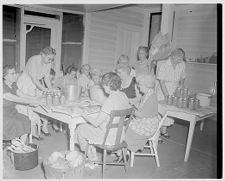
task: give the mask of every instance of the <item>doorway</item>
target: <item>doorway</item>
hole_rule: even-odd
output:
[[[50,46],[56,50],[56,54],[54,64],[54,69],[58,72],[60,67],[61,45],[61,34],[60,21],[57,19],[46,17],[42,17],[30,15],[24,15],[21,19],[20,49],[20,70],[23,70],[26,64],[26,63],[31,56],[39,54],[41,50],[47,46]]]
[[[151,13],[150,17],[150,21],[149,34],[148,46],[150,47],[151,45],[151,43],[157,33],[160,32],[161,28],[161,19],[162,13],[160,12],[156,12],[158,13]]]

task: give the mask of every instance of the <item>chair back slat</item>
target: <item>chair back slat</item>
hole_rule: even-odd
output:
[[[115,145],[120,143],[121,138],[124,126],[126,125],[126,127],[129,125],[127,125],[128,123],[130,121],[126,122],[127,124],[125,124],[125,120],[129,115],[129,117],[128,121],[130,119],[132,114],[133,114],[134,109],[132,108],[128,108],[130,109],[119,110],[115,110],[111,111],[110,116],[110,118],[106,128],[106,132],[104,138],[103,145],[105,145],[107,138],[111,129],[114,128],[116,129],[116,138]],[[119,118],[119,121],[117,123],[113,123],[113,121],[116,119],[114,118]]]

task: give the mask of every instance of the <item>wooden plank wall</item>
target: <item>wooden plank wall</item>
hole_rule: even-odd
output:
[[[184,49],[188,58],[196,58],[201,56],[206,57],[211,55],[217,51],[217,4],[194,4],[190,5],[177,5],[175,11],[174,36],[173,42],[176,47],[180,47]]]
[[[88,62],[92,67],[101,69],[104,71],[111,71],[114,66],[116,46],[117,30],[117,23],[121,23],[130,25],[134,25],[143,28],[144,16],[142,12],[138,12],[130,8],[122,8],[120,9],[91,13],[90,19],[89,32],[87,36],[88,41],[88,45],[87,60],[84,62]]]
[[[213,64],[194,63],[187,63],[186,66],[186,77],[185,84],[193,93],[202,92],[209,93],[213,86],[214,81],[217,81],[217,65]]]

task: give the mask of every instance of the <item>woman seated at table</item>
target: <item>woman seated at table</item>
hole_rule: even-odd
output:
[[[110,72],[103,75],[101,84],[108,96],[104,102],[100,111],[96,118],[93,118],[89,116],[84,112],[83,111],[82,116],[87,122],[86,124],[82,124],[78,127],[76,131],[75,139],[80,146],[81,151],[85,151],[86,146],[88,146],[88,143],[100,143],[100,145],[103,141],[106,130],[106,126],[107,126],[109,120],[109,116],[112,110],[119,110],[126,109],[130,108],[129,101],[127,97],[124,93],[120,91],[121,84],[121,80],[119,76],[115,73],[114,72]],[[94,161],[98,159],[97,158],[96,152],[94,147],[89,146],[88,154],[88,158],[90,161]],[[115,143],[116,134],[116,130],[109,133],[108,139],[106,140],[106,144],[111,145]]]
[[[78,69],[72,65],[71,65],[67,67],[65,72],[65,76],[60,77],[56,78],[55,82],[53,87],[63,89],[66,85],[73,84],[77,84],[77,75]]]
[[[159,81],[160,85],[159,89],[157,90],[158,92],[158,100],[165,100],[168,95],[173,95],[177,87],[182,86],[183,86],[186,74],[185,73],[185,55],[184,50],[180,48],[173,50],[170,56],[159,68],[158,76],[157,77]],[[168,138],[169,136],[167,132],[167,127],[172,125],[174,123],[174,119],[168,118],[164,121],[162,128],[161,126],[161,135]]]
[[[128,56],[123,54],[121,55],[120,56],[117,62],[117,63],[116,67],[118,64],[123,64],[129,66],[130,68],[130,62],[129,64],[130,61]],[[135,69],[132,67],[131,66],[130,76],[135,77],[136,75]]]
[[[128,128],[126,132],[126,139],[125,139],[128,145],[128,149],[134,152],[139,151],[137,150],[142,150],[145,145],[147,141],[155,132],[157,128],[159,123],[158,117],[158,105],[157,96],[154,89],[155,83],[155,77],[151,75],[141,75],[136,78],[138,79],[137,80],[138,86],[143,95],[140,102],[136,107],[137,109],[134,114],[134,119],[132,119]]]
[[[93,86],[90,87],[90,99],[100,104],[101,105],[103,104],[106,98],[106,96],[103,89],[100,84],[101,84],[101,81],[102,75],[101,71],[96,69],[92,69],[90,73],[91,75],[91,79],[93,82],[94,83]]]
[[[92,85],[93,87],[94,82],[91,79],[90,70],[91,72],[91,66],[89,64],[85,64],[81,66],[80,74],[78,79],[79,93],[79,97],[82,98],[89,98],[89,90]]]
[[[122,82],[121,87],[121,91],[125,93],[129,99],[130,99],[131,103],[136,103],[140,100],[140,96],[139,91],[137,88],[136,82],[136,78],[130,75],[131,69],[128,65],[122,64],[118,64],[116,68],[116,72],[120,77]]]
[[[31,123],[27,116],[25,116],[22,114],[18,113],[15,107],[16,107],[16,103],[12,101],[14,101],[15,100],[10,101],[6,99],[6,93],[10,93],[15,96],[17,88],[16,84],[17,76],[14,67],[9,65],[5,65],[3,69],[3,91],[4,95],[3,104],[3,140],[11,140],[19,136],[21,140],[24,144],[25,143],[27,139],[27,135],[30,133],[31,129]],[[26,104],[26,101],[22,102]]]

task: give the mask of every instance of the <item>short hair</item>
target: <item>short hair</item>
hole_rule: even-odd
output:
[[[124,54],[120,55],[120,56],[117,62],[117,64],[123,63],[122,62],[124,59],[129,66],[129,61],[130,61],[128,56]]]
[[[40,51],[40,54],[51,55],[56,55],[56,50],[49,46],[46,47]]]
[[[101,77],[102,75],[102,74],[101,70],[97,69],[91,69],[90,73],[92,77],[93,76],[97,76]]]
[[[7,75],[9,70],[16,68],[15,67],[11,65],[5,65],[3,68],[3,79],[4,79],[6,75]]]
[[[54,69],[51,68],[50,71],[50,75],[55,76],[56,73],[55,73]]]
[[[77,68],[72,65],[71,65],[67,67],[65,71],[66,76],[67,74],[71,74],[72,70],[73,71],[77,72],[79,70]]]
[[[114,72],[111,72],[104,74],[102,77],[101,83],[102,87],[105,86],[109,86],[110,90],[116,91],[120,89],[121,87],[122,82],[120,77]]]
[[[116,71],[121,70],[124,72],[127,72],[129,74],[131,72],[131,68],[127,65],[123,64],[117,64],[116,69]]]
[[[81,67],[81,73],[83,69],[84,71],[84,69],[88,71],[91,71],[91,66],[88,64],[83,64]]]
[[[183,55],[183,59],[185,63],[186,61],[185,51],[181,48],[177,48],[177,50],[181,51]]]
[[[178,57],[182,59],[184,61],[186,61],[185,54],[184,50],[182,48],[178,48],[174,50],[171,52],[171,57]]]
[[[149,47],[143,46],[139,46],[137,53],[138,53],[142,50],[145,52],[147,60],[149,57]]]

